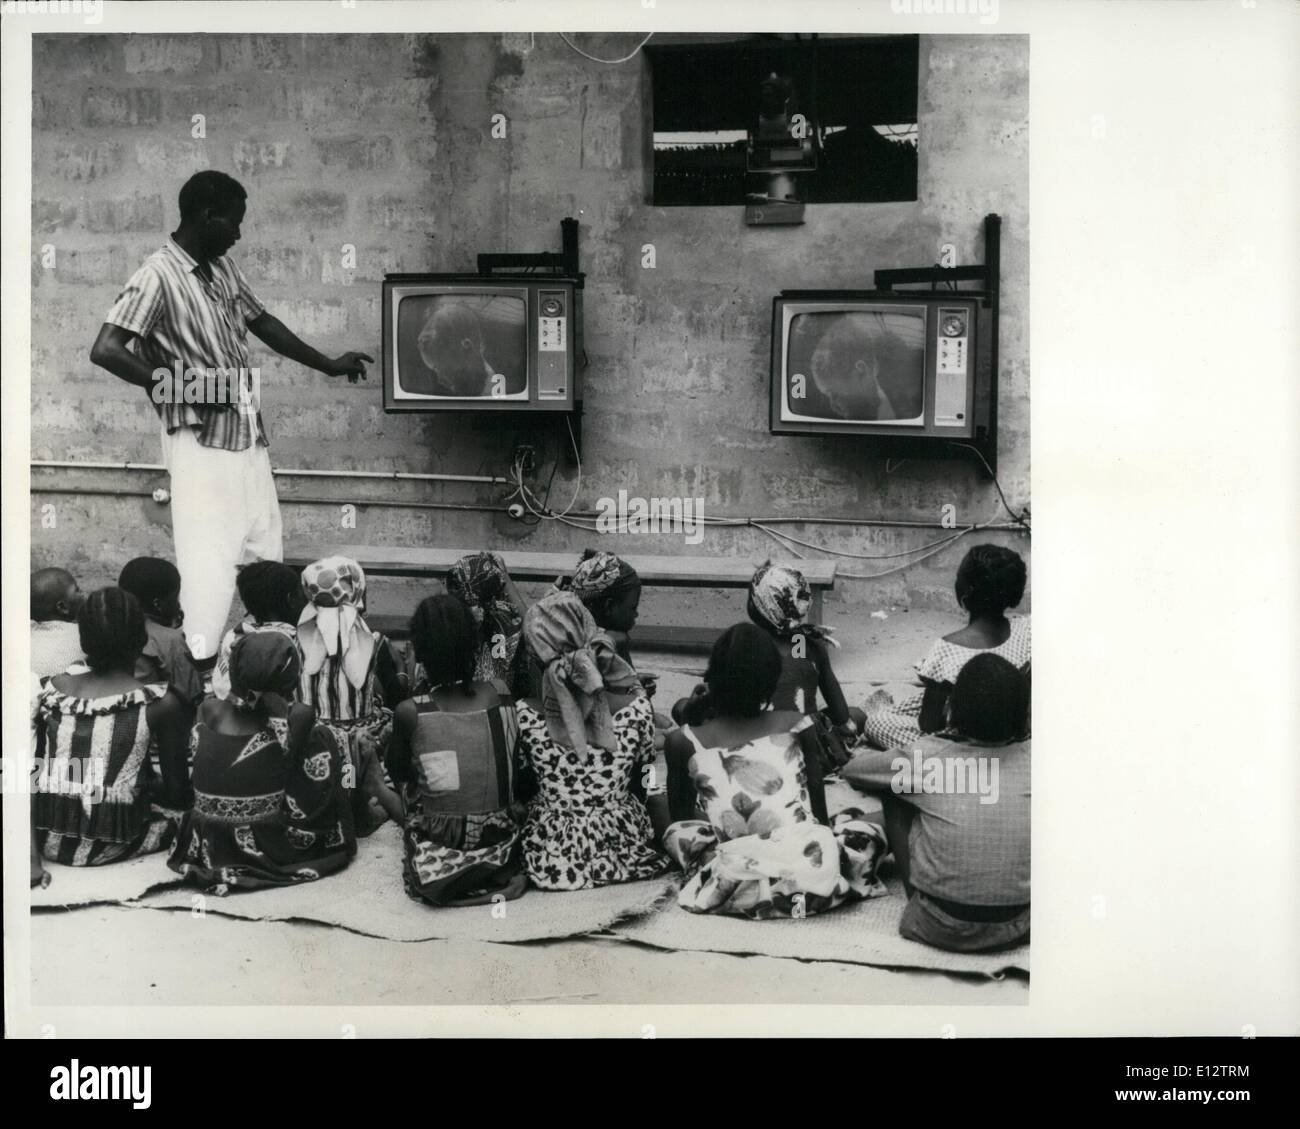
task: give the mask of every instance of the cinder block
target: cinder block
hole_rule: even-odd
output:
[[[153,35],[131,34],[124,39],[123,50],[125,68],[128,73],[171,73],[180,72],[191,73],[200,67],[203,62],[203,36],[185,35]]]
[[[116,36],[100,35],[34,34],[32,40],[33,86],[42,87],[56,80],[63,81],[76,77],[108,73],[121,68],[120,51]]]
[[[280,36],[255,34],[251,35],[216,35],[209,37],[213,42],[215,66],[220,72],[245,72],[258,74],[270,71],[280,71],[296,66],[301,59],[302,39],[312,40],[317,37]]]
[[[103,87],[92,87],[84,92],[81,101],[81,122],[87,127],[155,125],[160,121],[162,113],[162,99],[159,90],[155,88],[116,89]]]
[[[142,231],[161,232],[165,225],[165,212],[162,199],[160,195],[144,196],[136,196],[86,200],[83,207],[83,224],[88,231],[99,233],[103,232]]]
[[[185,179],[193,173],[211,167],[209,152],[206,142],[198,140],[176,140],[155,136],[136,142],[135,147],[136,163],[142,171],[158,177],[165,183],[175,184],[177,192]]]
[[[64,284],[71,283],[124,284],[138,263],[131,263],[122,247],[96,248],[83,248],[71,244],[64,246],[55,238],[55,267],[48,269],[41,267],[41,247],[33,246],[33,286],[39,286],[48,281]]]
[[[74,202],[67,200],[52,200],[34,199],[32,203],[32,215],[34,231],[39,234],[59,231],[76,223],[77,217],[77,209]]]
[[[330,346],[315,339],[324,337],[341,335],[347,328],[347,310],[342,300],[329,300],[318,302],[306,300],[296,300],[277,305],[276,315],[296,333],[324,351],[328,351]]]
[[[342,192],[320,191],[300,191],[286,194],[277,191],[274,195],[268,193],[265,201],[250,201],[249,209],[250,221],[262,222],[261,217],[265,216],[265,221],[273,224],[300,225],[305,229],[318,229],[322,227],[335,227],[344,221],[347,211],[347,198]]]
[[[236,142],[233,151],[233,159],[236,170],[242,175],[256,174],[267,170],[287,168],[291,165],[290,157],[291,147],[288,141],[263,141],[241,140]]]
[[[93,142],[77,141],[57,143],[47,148],[38,138],[34,138],[34,158],[38,177],[43,172],[61,180],[90,181],[112,175],[122,168],[126,158],[125,147],[119,142],[99,141]]]
[[[328,171],[339,165],[350,171],[384,169],[392,165],[395,151],[392,137],[382,136],[357,136],[337,138],[318,138],[313,141],[320,160]]]

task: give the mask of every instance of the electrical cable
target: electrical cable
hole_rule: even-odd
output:
[[[605,59],[594,56],[584,51],[571,41],[565,33],[557,33],[562,40],[574,51],[588,60],[607,65],[616,65],[628,62],[635,57],[654,34],[652,32],[647,34],[630,54],[617,59]]]

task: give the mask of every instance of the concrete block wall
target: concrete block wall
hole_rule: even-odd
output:
[[[966,463],[871,459],[854,440],[770,436],[767,430],[770,298],[782,288],[869,285],[873,268],[933,263],[943,242],[956,244],[960,262],[980,261],[983,215],[1004,216],[999,477],[1014,504],[1029,500],[1027,37],[922,37],[920,51],[920,188],[917,202],[812,206],[802,228],[745,228],[740,208],[655,208],[647,203],[648,63],[602,66],[575,54],[554,34],[480,36],[41,35],[34,38],[32,439],[34,459],[159,462],[158,422],[144,395],[90,365],[87,351],[121,284],[177,223],[176,192],[189,173],[209,166],[231,172],[250,192],[242,241],[233,252],[271,310],[322,351],[380,351],[379,283],[386,271],[473,270],[478,251],[558,250],[560,218],[577,216],[587,285],[584,461],[577,510],[617,493],[698,496],[711,516],[868,517],[935,521],[948,503],[963,522],[1003,518],[994,487]],[[276,466],[504,475],[518,435],[474,421],[383,414],[377,373],[364,385],[328,380],[255,346]],[[388,499],[494,504],[504,496],[499,487],[280,480],[288,538],[578,550],[595,541],[621,552],[787,555],[756,528],[710,529],[695,548],[677,536],[593,535],[553,521],[529,528],[498,514],[360,504]],[[42,485],[94,490],[148,489],[166,479],[135,472],[34,471],[33,565],[66,564],[88,584],[107,583],[131,555],[170,552],[169,511],[146,498],[44,492]],[[842,582],[835,598],[874,606],[952,606],[950,578],[968,540],[882,580]],[[894,554],[941,538],[941,530],[805,526],[782,530],[854,554]],[[622,54],[628,36],[583,37],[592,54]],[[845,572],[878,573],[900,560],[843,560]],[[578,483],[563,467],[550,497],[564,505]],[[1028,553],[1027,537],[980,533]],[[708,597],[672,597],[690,616]],[[506,137],[491,137],[492,115],[505,114]],[[357,505],[355,528],[341,528],[347,503]],[[656,267],[642,268],[643,245],[654,244]],[[355,267],[344,266],[344,245],[355,247]]]

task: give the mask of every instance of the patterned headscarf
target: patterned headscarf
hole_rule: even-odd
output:
[[[375,639],[362,618],[360,609],[364,602],[366,582],[364,572],[356,561],[340,556],[321,559],[308,566],[302,573],[304,592],[309,602],[298,620],[298,643],[303,656],[303,673],[312,677],[321,670],[327,658],[337,658],[349,683],[360,691],[367,681],[375,648]]]
[[[831,636],[829,628],[806,623],[805,618],[811,604],[811,589],[801,572],[766,561],[754,574],[750,587],[750,606],[764,623],[780,638],[787,638],[799,631],[813,638],[821,639],[833,646],[840,646]]]
[[[611,751],[616,748],[616,738],[605,692],[605,685],[593,644],[603,637],[590,613],[578,598],[569,593],[553,592],[531,605],[524,616],[524,636],[531,650],[543,667],[542,702],[546,722],[552,741],[585,756],[592,745]]]
[[[449,570],[446,583],[448,592],[462,600],[470,609],[481,629],[483,641],[490,642],[498,634],[508,640],[518,634],[522,626],[522,614],[506,593],[506,584],[509,578],[504,562],[498,554],[485,551],[461,557]]]
[[[617,556],[605,551],[598,551],[581,560],[567,586],[583,603],[588,603],[600,596],[623,590],[640,581],[635,569]]]
[[[227,701],[243,709],[254,709],[264,693],[275,693],[289,700],[293,698],[300,672],[300,661],[292,640],[279,632],[260,632],[241,636],[234,645],[228,659],[230,684]]]

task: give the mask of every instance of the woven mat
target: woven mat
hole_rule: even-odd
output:
[[[443,939],[506,943],[562,938],[603,930],[628,917],[648,912],[674,885],[668,878],[556,894],[531,889],[520,898],[491,906],[435,909],[408,897],[402,884],[402,843],[399,829],[389,822],[360,844],[357,856],[345,871],[302,885],[262,890],[236,891],[224,897],[204,895],[204,912],[256,920],[307,921],[344,928],[363,935],[399,941]],[[131,904],[136,908],[193,912],[197,886],[153,894]]]
[[[137,899],[158,888],[178,885],[182,879],[165,864],[169,852],[165,850],[150,855],[97,867],[70,867],[46,861],[44,865],[51,878],[50,886],[31,888],[31,905],[33,909],[50,909],[73,908],[98,904],[126,902]]]
[[[889,880],[890,896],[842,906],[829,912],[800,919],[773,919],[758,921],[713,914],[695,914],[682,909],[671,898],[660,912],[618,924],[612,931],[623,938],[662,949],[703,951],[872,965],[889,968],[914,968],[1001,978],[1007,970],[1029,971],[1029,945],[990,955],[949,953],[900,937],[897,929],[905,904],[901,883]]]

